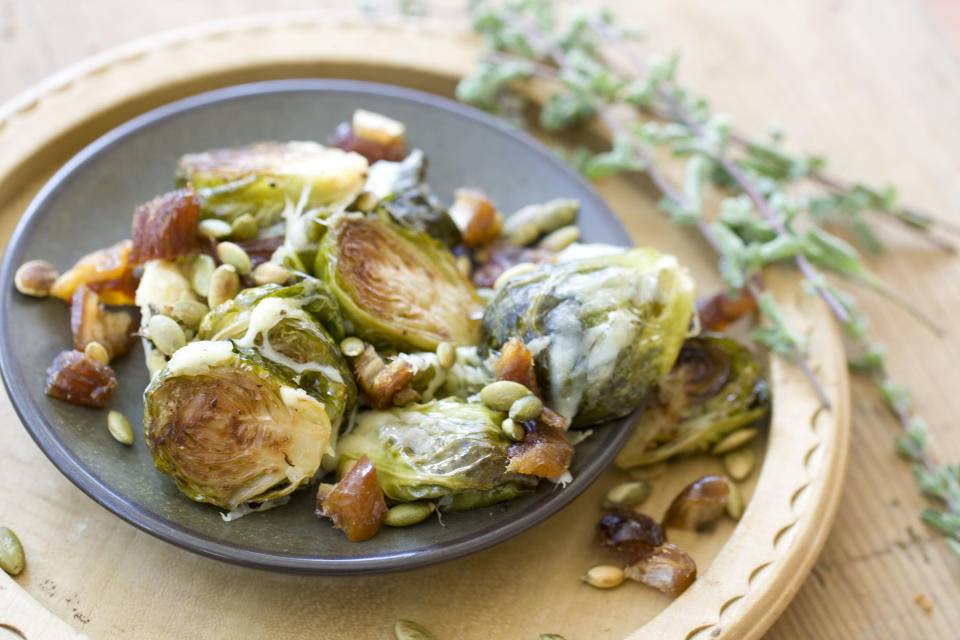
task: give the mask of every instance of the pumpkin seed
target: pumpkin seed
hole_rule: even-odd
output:
[[[576,226],[564,226],[550,233],[537,244],[539,248],[554,252],[559,252],[580,239],[580,229]]]
[[[620,484],[613,487],[606,492],[603,502],[603,508],[618,508],[631,509],[643,503],[649,496],[651,489],[651,485],[644,481],[634,481]]]
[[[492,289],[497,290],[501,288],[512,278],[534,271],[539,267],[535,264],[530,262],[522,262],[510,267],[498,276]]]
[[[216,263],[211,256],[204,254],[200,254],[192,262],[189,272],[189,281],[195,293],[202,297],[207,297],[210,289],[210,283],[212,275],[216,267]]]
[[[48,262],[41,260],[32,260],[22,264],[14,274],[14,283],[16,288],[20,293],[36,297],[45,297],[49,295],[52,287],[59,275],[55,267]]]
[[[514,401],[509,409],[509,417],[518,422],[522,423],[537,418],[543,411],[543,403],[536,395],[528,395]]]
[[[394,628],[394,633],[397,640],[436,640],[435,636],[420,624],[406,619],[401,619],[396,621]]]
[[[358,461],[354,459],[344,458],[338,464],[336,472],[336,478],[338,481],[348,474],[349,472]]]
[[[625,577],[623,570],[619,567],[608,565],[599,565],[591,568],[581,579],[594,587],[605,589],[616,587],[623,583]]]
[[[13,531],[4,526],[0,526],[0,567],[7,573],[13,576],[19,575],[23,570],[25,563],[25,557],[23,548],[21,542]]]
[[[743,445],[752,440],[758,433],[757,429],[751,428],[745,428],[734,431],[723,438],[712,448],[711,453],[715,455],[723,454],[738,448]]]
[[[346,357],[355,357],[360,355],[365,349],[365,345],[363,341],[355,337],[351,336],[344,339],[340,344],[341,350]]]
[[[756,453],[751,447],[743,447],[729,452],[724,455],[723,460],[724,468],[728,475],[737,481],[741,481],[747,478],[752,472],[755,466],[756,460]]]
[[[519,399],[532,394],[525,386],[514,381],[501,380],[486,385],[480,392],[480,396],[483,403],[490,408],[499,411],[509,411],[514,402]]]
[[[249,256],[243,248],[232,242],[220,242],[217,246],[217,253],[223,263],[233,266],[239,275],[248,275],[251,271],[251,261]]]
[[[254,217],[250,214],[243,214],[234,220],[232,224],[232,237],[236,240],[241,241],[250,240],[256,237],[259,231],[258,225]]]
[[[430,516],[436,508],[434,504],[430,502],[410,502],[399,504],[389,509],[384,516],[382,522],[388,526],[395,527],[400,527],[411,526],[420,523]]]
[[[442,342],[437,345],[436,351],[438,362],[443,369],[449,369],[456,363],[456,349],[453,344],[446,342]]]
[[[148,323],[147,329],[151,340],[160,352],[168,356],[172,356],[174,352],[186,345],[186,338],[183,330],[177,322],[172,318],[168,316],[158,314],[151,317]]]
[[[743,514],[744,506],[742,495],[737,485],[732,481],[728,481],[729,487],[729,491],[725,507],[726,512],[733,520],[739,520]]]
[[[219,266],[214,270],[209,282],[208,300],[209,306],[212,309],[233,298],[239,292],[239,279],[236,269],[227,263]]]
[[[288,270],[282,266],[271,262],[264,262],[253,269],[251,276],[256,285],[273,284],[284,284],[289,280],[290,274]]]
[[[132,445],[134,442],[134,433],[131,425],[127,418],[120,412],[113,410],[108,413],[107,422],[108,429],[113,438],[119,442],[126,445]]]
[[[456,265],[461,274],[468,279],[471,275],[472,269],[472,265],[469,257],[462,255],[456,257]]]
[[[526,246],[535,240],[540,236],[541,232],[538,226],[532,222],[526,222],[518,225],[512,229],[506,234],[508,243],[514,246]]]
[[[209,218],[199,222],[200,229],[204,231],[217,240],[230,236],[232,232],[232,227],[228,222],[215,218]]]
[[[96,341],[90,341],[84,349],[84,353],[87,358],[98,363],[105,365],[109,364],[110,356],[105,346]]]
[[[501,430],[510,440],[518,442],[523,440],[525,436],[525,431],[522,425],[509,418],[505,418],[501,424]]]
[[[182,300],[175,303],[171,311],[172,317],[186,327],[196,331],[205,315],[209,312],[209,308],[204,303],[193,300]]]

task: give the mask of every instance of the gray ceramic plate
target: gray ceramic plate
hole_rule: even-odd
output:
[[[18,294],[12,285],[15,268],[27,259],[46,258],[66,270],[79,256],[128,236],[134,207],[171,188],[177,158],[188,152],[268,140],[321,140],[359,106],[405,121],[410,144],[422,148],[430,159],[429,182],[438,196],[448,204],[458,186],[481,187],[508,213],[526,204],[565,195],[583,203],[580,224],[586,240],[623,244],[629,236],[589,185],[531,137],[480,112],[436,96],[385,85],[334,80],[293,80],[238,86],[199,95],[156,109],[123,125],[89,145],[58,172],[31,203],[8,246],[2,268],[3,293],[0,334],[0,365],[11,400],[32,437],[60,471],[97,502],[132,524],[168,542],[208,556],[255,567],[292,572],[338,574],[385,572],[419,567],[479,551],[529,529],[574,500],[612,460],[630,433],[627,424],[618,423],[599,428],[578,450],[572,466],[574,481],[560,490],[547,481],[536,493],[495,507],[454,514],[407,529],[384,528],[367,543],[349,543],[340,532],[314,517],[311,492],[300,491],[287,506],[225,524],[216,508],[192,502],[180,494],[169,478],[156,471],[140,433],[133,448],[113,442],[105,426],[106,414],[48,398],[43,393],[45,369],[57,353],[71,345],[68,312],[60,300],[37,300]],[[141,393],[149,380],[138,349],[115,364],[121,383],[110,405],[137,422],[142,413]]]

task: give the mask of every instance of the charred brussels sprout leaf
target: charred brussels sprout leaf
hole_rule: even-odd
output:
[[[389,347],[407,351],[423,349],[433,350],[443,341],[465,346],[477,344],[479,336],[479,321],[483,306],[472,285],[458,270],[451,254],[426,234],[402,229],[382,219],[357,215],[338,214],[329,219],[327,232],[320,244],[315,265],[315,275],[323,279],[338,300],[347,331],[380,347]]]
[[[686,341],[671,372],[660,381],[648,404],[632,437],[616,459],[616,464],[623,468],[655,463],[677,455],[704,451],[728,433],[763,418],[769,410],[769,397],[766,383],[760,378],[760,370],[750,351],[734,341],[716,334],[705,334]]]
[[[204,216],[214,216],[231,222],[243,214],[253,214],[260,228],[275,224],[288,202],[297,203],[305,198],[305,207],[339,209],[350,203],[362,191],[368,166],[367,160],[358,154],[309,142],[266,142],[239,148],[223,149],[185,155],[180,160],[177,176],[179,184],[192,184],[197,190]]]
[[[354,405],[357,392],[353,377],[335,341],[323,327],[336,318],[333,300],[320,282],[310,278],[291,286],[268,285],[249,289],[210,312],[204,319],[198,331],[198,340],[232,340],[241,349],[253,349],[287,374],[292,382],[322,403],[335,431],[344,415]],[[318,319],[327,319],[322,326]]]
[[[536,373],[546,405],[572,421],[572,426],[584,426],[624,416],[638,407],[652,384],[671,369],[688,330],[694,306],[693,283],[686,270],[673,258],[648,248],[636,248],[611,254],[549,266],[511,278],[498,292],[485,311],[483,322],[487,347],[497,349],[515,335],[534,352]]]
[[[423,181],[426,169],[426,160],[421,150],[415,150],[402,162],[379,161],[372,166],[366,188],[380,201],[377,207],[378,213],[385,214],[397,224],[406,229],[426,233],[448,247],[453,247],[461,241],[461,233],[456,224]]]
[[[331,424],[323,404],[293,384],[289,371],[262,357],[254,349],[239,349],[229,341],[197,341],[177,351],[161,372],[155,377],[145,391],[145,437],[158,469],[172,476],[182,492],[193,500],[210,503],[229,511],[246,501],[260,502],[288,494],[312,478],[320,466],[323,455],[330,452]]]
[[[463,510],[510,499],[535,486],[536,479],[506,472],[508,447],[512,443],[501,433],[500,424],[505,415],[480,405],[450,398],[386,411],[368,411],[359,414],[353,430],[341,439],[338,449],[341,458],[356,460],[367,454],[377,470],[379,482],[387,497],[401,501],[426,500],[439,501],[440,508],[446,510]]]

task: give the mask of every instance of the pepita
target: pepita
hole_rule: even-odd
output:
[[[509,409],[509,417],[518,422],[522,423],[537,418],[543,411],[543,403],[536,395],[528,395],[518,399],[512,403]]]
[[[538,226],[532,222],[527,222],[518,225],[510,230],[506,235],[507,242],[512,245],[517,246],[525,246],[531,243],[539,237],[541,232]]]
[[[209,282],[208,301],[209,307],[213,309],[236,296],[239,290],[239,278],[236,270],[232,265],[225,264],[219,266],[214,270]]]
[[[112,437],[119,442],[126,445],[132,445],[134,442],[134,433],[131,425],[127,418],[119,411],[112,410],[108,413],[107,420],[108,429]]]
[[[757,429],[751,428],[745,428],[734,431],[723,438],[712,448],[711,453],[715,455],[720,455],[736,449],[752,440],[758,433]]]
[[[606,492],[603,502],[603,507],[608,509],[615,508],[631,509],[643,503],[649,496],[651,489],[651,485],[644,481],[634,481],[620,484],[613,487]]]
[[[437,345],[436,351],[438,362],[443,369],[449,369],[456,363],[456,349],[454,345],[448,342],[442,342]]]
[[[736,483],[732,481],[728,481],[729,485],[729,491],[725,507],[726,513],[733,519],[738,521],[742,516],[744,509],[744,505],[742,495]]]
[[[608,565],[600,565],[592,567],[581,579],[591,585],[598,588],[607,589],[618,586],[623,583],[625,577],[623,570],[619,567]]]
[[[550,233],[541,240],[538,244],[539,248],[554,252],[559,252],[580,239],[580,229],[576,226],[564,226]]]
[[[259,231],[258,225],[254,217],[250,214],[243,214],[234,220],[232,224],[232,237],[236,240],[241,241],[250,240],[256,237]]]
[[[512,278],[534,271],[539,267],[535,264],[530,262],[522,262],[510,267],[498,276],[494,283],[493,289],[497,290],[501,288]]]
[[[214,259],[210,256],[205,254],[199,254],[193,261],[189,270],[189,281],[195,293],[202,297],[207,297],[210,287],[211,278],[216,266]]]
[[[752,472],[756,463],[756,453],[751,447],[743,447],[726,453],[723,458],[723,462],[724,468],[728,475],[735,480],[740,481],[746,479]]]
[[[436,508],[434,504],[430,502],[410,502],[408,503],[402,503],[390,508],[384,516],[382,522],[387,525],[393,527],[403,527],[415,525],[427,519]]]
[[[471,275],[472,270],[472,266],[469,256],[461,255],[456,257],[456,265],[461,274],[468,279]]]
[[[271,262],[264,262],[252,270],[251,277],[256,285],[273,284],[278,284],[283,285],[289,280],[290,274],[288,270],[281,265]]]
[[[22,571],[25,565],[25,555],[21,542],[13,531],[4,526],[0,526],[0,569],[13,576],[19,575]]]
[[[486,385],[480,392],[480,398],[485,405],[492,409],[505,412],[510,410],[511,407],[516,400],[532,394],[525,386],[513,381],[501,380]]]
[[[52,287],[59,275],[56,269],[51,263],[41,260],[32,260],[22,264],[15,273],[14,282],[16,289],[21,293],[35,297],[45,297],[49,295]]]
[[[404,619],[400,619],[395,623],[394,632],[397,640],[436,640],[435,636],[424,627],[416,622]]]
[[[105,346],[96,341],[90,341],[84,349],[85,356],[89,359],[104,365],[109,364],[110,356]]]
[[[348,474],[349,472],[358,461],[354,459],[344,458],[338,464],[335,477],[338,481]]]
[[[505,418],[501,424],[501,431],[511,440],[517,442],[522,441],[525,436],[525,431],[522,425],[509,418]]]
[[[151,340],[159,351],[168,356],[172,356],[174,352],[186,345],[186,338],[183,330],[177,322],[172,318],[168,316],[158,314],[151,317],[148,323],[147,329]]]
[[[230,236],[232,232],[232,227],[228,222],[215,218],[209,218],[199,222],[199,228],[207,233],[214,238],[218,240]]]
[[[348,357],[355,357],[360,355],[365,349],[365,345],[363,341],[355,337],[351,336],[346,338],[340,343],[340,347],[343,354]]]
[[[193,300],[182,300],[175,303],[171,311],[172,317],[186,327],[190,329],[196,330],[199,326],[205,315],[209,312],[209,308],[201,302]]]
[[[220,242],[217,246],[217,253],[223,263],[234,267],[239,275],[248,275],[251,271],[251,261],[249,256],[243,248],[232,242]]]

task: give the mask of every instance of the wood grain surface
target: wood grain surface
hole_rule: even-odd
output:
[[[767,2],[736,0],[721,3],[687,0],[661,3],[613,0],[605,3],[649,28],[651,38],[642,49],[684,51],[682,75],[711,95],[715,106],[757,130],[774,121],[784,122],[794,144],[828,153],[840,174],[894,181],[912,203],[960,220],[960,129],[954,125],[960,112],[960,66],[955,49],[935,14],[918,1],[898,0],[877,3],[864,0]],[[926,503],[917,495],[906,465],[895,457],[890,441],[895,426],[866,384],[854,383],[854,451],[835,527],[817,564],[795,600],[768,634],[768,638],[955,638],[960,625],[960,562],[915,516]],[[931,250],[922,242],[893,230],[885,235],[890,253],[871,262],[874,269],[947,327],[945,338],[925,334],[904,314],[865,294],[865,305],[874,317],[873,333],[887,344],[895,375],[914,389],[915,399],[929,421],[941,460],[960,460],[960,435],[955,426],[960,397],[954,390],[960,347],[952,312],[960,306],[960,264],[956,258]],[[103,0],[95,4],[26,0],[0,0],[0,101],[55,71],[95,52],[156,31],[231,14],[264,10],[262,3],[171,0],[164,3],[130,5],[120,0]],[[272,9],[315,8],[319,3],[274,0]],[[933,606],[929,613],[914,602],[917,595],[925,596]],[[96,560],[87,568],[97,576]]]

